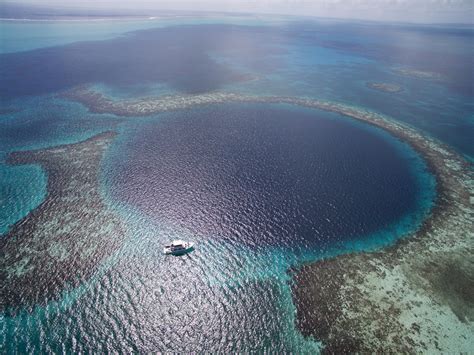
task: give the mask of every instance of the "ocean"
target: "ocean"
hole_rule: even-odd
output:
[[[382,114],[409,125],[445,143],[470,160],[474,159],[473,83],[465,68],[473,67],[473,28],[338,21],[305,18],[213,16],[209,18],[121,19],[94,21],[0,21],[0,98],[0,238],[8,238],[13,226],[41,205],[48,193],[48,172],[37,164],[12,165],[7,162],[10,153],[77,143],[106,131],[118,132],[100,162],[98,188],[105,205],[127,228],[119,246],[97,263],[91,274],[52,297],[2,306],[1,345],[6,352],[150,352],[154,351],[199,352],[263,351],[313,352],[321,349],[317,340],[303,337],[295,327],[295,310],[291,295],[291,269],[303,263],[343,253],[378,249],[392,244],[418,228],[434,206],[437,185],[425,162],[413,148],[385,131],[334,113],[276,103],[221,103],[138,117],[123,117],[108,113],[92,113],[84,106],[60,96],[62,92],[82,85],[119,101],[167,95],[189,95],[220,92],[305,97],[347,104]],[[162,246],[172,238],[195,241],[197,250],[183,258],[162,256]],[[9,275],[25,272],[7,262]]]

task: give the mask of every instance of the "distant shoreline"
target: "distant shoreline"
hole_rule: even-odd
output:
[[[80,18],[73,16],[75,17],[65,18],[64,17],[58,18],[0,18],[0,21],[11,22],[65,22],[96,22],[119,21],[124,21],[145,20],[149,21],[166,19],[169,18],[174,18],[172,17],[146,16],[140,17],[99,17],[101,18],[93,17],[84,17],[80,16]]]

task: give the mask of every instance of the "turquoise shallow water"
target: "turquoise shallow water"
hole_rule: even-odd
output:
[[[0,167],[0,225],[0,233],[4,233],[9,229],[10,225],[19,220],[40,204],[46,195],[46,188],[47,178],[44,172],[37,166],[24,166],[8,167],[3,164]]]
[[[30,165],[24,166],[12,166],[5,163],[8,153],[14,151],[35,150],[58,145],[74,143],[88,138],[115,126],[117,119],[109,115],[91,115],[83,106],[73,103],[60,101],[52,97],[40,97],[12,101],[11,105],[22,108],[17,112],[0,116],[0,147],[2,162],[0,166],[0,195],[1,203],[0,233],[5,233],[12,224],[24,217],[34,208],[40,204],[46,195],[47,176],[39,166]]]
[[[0,149],[3,159],[10,151],[32,149],[77,142],[103,131],[114,129],[120,133],[102,161],[101,190],[106,203],[128,225],[127,239],[118,252],[101,264],[94,276],[75,288],[68,289],[57,300],[13,316],[1,316],[1,345],[7,352],[72,351],[181,351],[274,351],[311,352],[319,350],[318,342],[303,338],[294,326],[295,312],[291,297],[289,268],[301,263],[356,250],[370,250],[389,245],[419,226],[432,206],[436,186],[422,159],[411,148],[385,132],[337,115],[285,105],[215,106],[147,117],[125,118],[89,113],[83,106],[57,98],[49,85],[38,85],[36,95],[22,95],[29,86],[28,81],[17,80],[14,98],[5,93],[1,105],[17,110],[0,116]],[[471,158],[472,102],[465,86],[456,86],[458,69],[469,50],[461,37],[436,33],[443,45],[453,51],[452,70],[443,73],[445,81],[433,81],[401,76],[392,71],[393,65],[421,65],[398,59],[396,64],[378,53],[380,42],[363,27],[332,23],[282,22],[238,19],[185,21],[195,27],[174,27],[184,21],[175,18],[166,29],[143,33],[143,37],[121,36],[125,32],[152,27],[149,22],[12,24],[6,33],[9,39],[3,50],[10,53],[8,69],[17,69],[16,63],[35,57],[40,68],[37,79],[42,81],[42,61],[53,59],[65,64],[57,78],[58,88],[67,88],[66,74],[75,80],[96,64],[114,69],[87,84],[117,99],[174,93],[221,90],[248,93],[314,97],[342,102],[381,112],[426,131]],[[339,237],[318,244],[319,239],[307,242],[300,231],[288,239],[277,227],[292,230],[276,212],[262,213],[272,204],[264,185],[284,182],[260,174],[260,166],[278,176],[287,176],[279,157],[292,156],[289,171],[312,171],[310,162],[321,163],[319,170],[343,173],[354,157],[361,160],[360,170],[354,170],[354,178],[375,179],[372,191],[392,185],[407,199],[386,201],[399,204],[398,214],[373,222],[363,212],[365,206],[354,203],[361,217],[361,224],[354,223],[354,232],[333,233]],[[47,176],[36,166],[9,167],[0,161],[0,196],[2,203],[0,232],[5,233],[10,225],[44,200]],[[140,41],[152,41],[160,37],[159,52],[167,53],[165,59],[151,50],[168,70],[177,70],[171,79],[161,72],[152,72],[153,80],[127,80],[146,76],[137,69],[153,67],[128,53],[116,68],[110,58]],[[263,181],[260,199],[248,194],[240,195],[244,213],[232,224],[225,218],[214,228],[222,209],[213,208],[208,201],[225,201],[240,186],[233,182],[205,185],[209,181],[226,181],[226,175],[246,179],[256,185]],[[61,46],[39,52],[27,50],[70,43],[80,52],[84,47],[76,41],[102,39],[110,53],[90,56],[92,61],[75,72],[71,52]],[[197,251],[185,258],[164,258],[160,246],[174,237],[197,241]],[[262,249],[242,242],[248,232],[249,220],[262,228],[261,220],[251,219],[260,213],[264,221],[276,218],[262,234],[271,240]],[[394,82],[404,87],[400,94],[390,94],[369,89],[366,82]],[[173,181],[197,171],[202,175],[184,181],[194,199],[163,191],[163,185],[178,193],[184,185]],[[262,159],[258,167],[248,167],[237,158],[251,159],[253,153],[232,154],[230,143],[237,149],[247,147]],[[302,197],[316,196],[315,201],[329,202],[338,192],[316,194],[310,187]],[[315,144],[311,137],[329,140],[319,147],[322,153],[313,154],[313,149],[300,151],[300,146]],[[427,46],[418,30],[397,29],[395,35],[421,36],[422,49]],[[227,174],[230,168],[221,162],[234,162],[241,173]],[[301,123],[300,131],[292,131],[292,119]],[[212,73],[210,81],[202,80],[201,73]],[[210,154],[209,142],[221,148]],[[186,78],[180,78],[179,70],[186,67]],[[194,191],[215,193],[205,198]],[[188,55],[197,68],[189,70]],[[188,51],[188,43],[201,44]],[[118,42],[106,41],[120,34]],[[331,150],[334,155],[324,154],[324,149]],[[437,69],[434,62],[426,70]],[[110,79],[115,73],[121,80]],[[222,25],[232,23],[246,27]]]

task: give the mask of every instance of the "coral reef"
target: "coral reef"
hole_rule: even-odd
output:
[[[126,233],[123,224],[104,203],[100,195],[99,176],[101,158],[115,136],[115,132],[105,132],[82,142],[33,151],[12,152],[8,158],[9,164],[39,164],[48,174],[47,195],[44,201],[24,218],[16,223],[0,240],[1,256],[0,260],[1,290],[1,308],[13,312],[20,306],[30,306],[56,298],[67,288],[76,286],[91,276],[101,262],[117,250]]]
[[[369,88],[379,91],[389,93],[397,93],[403,91],[403,88],[400,86],[395,84],[385,83],[369,82],[365,85]]]
[[[394,72],[401,75],[411,77],[422,79],[434,80],[438,80],[442,78],[442,76],[438,73],[433,72],[425,71],[409,68],[401,67],[403,68],[398,68],[394,69]]]

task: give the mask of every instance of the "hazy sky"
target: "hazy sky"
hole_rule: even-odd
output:
[[[296,15],[306,15],[322,17],[349,18],[411,22],[434,23],[432,22],[474,23],[474,0],[199,0],[195,1],[185,0],[139,0],[135,1],[125,0],[24,0],[20,3],[28,3],[37,5],[70,6],[80,6],[81,8],[144,9],[156,10],[162,9],[245,12],[260,13],[276,13]]]

